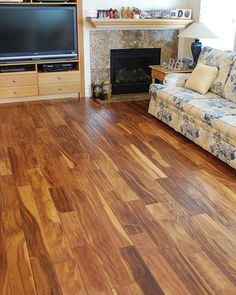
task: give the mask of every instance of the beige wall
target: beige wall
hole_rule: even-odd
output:
[[[193,41],[194,40],[180,38],[179,42],[179,46],[178,55],[180,58],[183,57],[190,57],[192,56],[191,51],[191,44]],[[186,7],[193,9],[193,17],[194,21],[199,21],[200,16],[200,12],[201,0],[186,0]]]

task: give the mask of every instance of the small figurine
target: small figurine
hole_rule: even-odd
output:
[[[135,19],[139,19],[140,17],[140,12],[138,8],[133,8],[133,18]]]
[[[122,7],[120,15],[122,19],[126,18],[126,12],[124,7]]]
[[[109,18],[112,19],[114,18],[114,12],[112,8],[109,10]]]
[[[131,11],[129,6],[126,11],[126,19],[130,19],[131,17]]]
[[[116,8],[113,12],[114,18],[117,19],[119,18],[119,13],[117,9]]]

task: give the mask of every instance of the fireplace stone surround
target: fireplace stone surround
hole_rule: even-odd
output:
[[[166,29],[161,30],[94,30],[90,31],[90,48],[91,70],[91,79],[92,83],[95,81],[101,82],[105,80],[110,80],[110,58],[111,50],[116,49],[155,48],[161,48],[161,62],[168,62],[172,58],[177,58],[178,50],[178,30]]]

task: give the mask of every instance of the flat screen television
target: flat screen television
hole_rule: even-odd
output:
[[[36,5],[32,6],[22,5],[5,5],[0,7],[0,62],[18,61],[27,60],[40,60],[63,59],[76,59],[78,54],[77,50],[76,9],[75,7],[42,6]]]

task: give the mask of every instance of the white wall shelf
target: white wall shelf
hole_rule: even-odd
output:
[[[136,30],[137,29],[182,29],[193,22],[193,20],[179,19],[95,19],[87,18],[87,20],[93,28],[100,29],[124,29],[122,30],[132,29]]]

